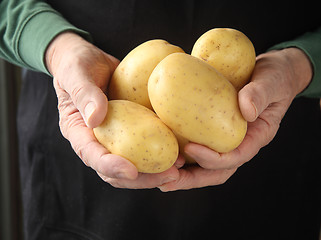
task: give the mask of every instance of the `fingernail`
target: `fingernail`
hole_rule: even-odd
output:
[[[138,175],[136,174],[138,173],[129,169],[126,170],[120,170],[120,171],[115,173],[115,178],[120,179],[134,180],[136,179]]]
[[[120,179],[130,179],[130,177],[128,173],[126,172],[119,172],[115,174],[115,178]]]
[[[158,189],[163,192],[167,192],[170,191],[167,186],[159,186]]]
[[[253,121],[257,119],[256,118],[258,117],[258,111],[256,106],[253,101],[251,103],[254,109],[255,113],[255,115]]]
[[[175,163],[174,164],[175,167],[179,169],[180,168],[184,166],[185,164],[185,159],[184,158],[180,153]]]
[[[158,189],[163,192],[168,192],[177,190],[175,186],[175,182],[174,184],[168,183],[169,184],[165,183],[160,186],[158,186]]]
[[[172,176],[167,176],[169,177],[164,178],[161,183],[161,185],[162,185],[169,182],[175,181],[177,178]]]
[[[89,102],[86,106],[84,110],[85,118],[85,120],[88,126],[89,119],[90,119],[92,115],[95,110],[95,106],[96,107],[94,103],[93,102]]]

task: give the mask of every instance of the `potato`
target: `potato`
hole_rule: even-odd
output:
[[[112,100],[114,101],[109,101],[108,112],[102,124],[96,128],[94,128],[94,133],[98,141],[110,151],[111,153],[119,155],[131,161],[137,168],[139,172],[148,173],[157,173],[165,171],[173,165],[178,156],[178,143],[172,131],[149,109],[136,103],[125,100]]]
[[[218,152],[228,152],[236,148],[242,141],[246,133],[247,127],[247,123],[241,114],[238,103],[237,93],[234,87],[226,78],[207,63],[197,58],[184,53],[175,53],[168,56],[160,62],[151,74],[148,84],[148,91],[151,102],[154,109],[162,121],[174,131],[183,137],[193,142],[204,145]]]
[[[124,58],[116,69],[112,77],[108,90],[108,95],[109,99],[123,99],[132,101],[140,104],[148,108],[152,109],[148,96],[147,85],[150,74],[159,62],[168,55],[175,52],[185,52],[180,48],[170,44],[163,40],[150,40],[140,45],[134,49]]]
[[[256,62],[256,56],[254,47],[250,40],[242,33],[236,30],[227,28],[215,28],[204,33],[196,42],[193,47],[191,55],[202,59],[215,68],[227,78],[234,86],[238,91],[249,81]]]

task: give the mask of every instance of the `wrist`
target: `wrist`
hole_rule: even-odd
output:
[[[309,58],[302,50],[298,48],[293,47],[291,48],[286,48],[282,50],[281,51],[288,63],[289,67],[289,75],[291,79],[289,80],[294,81],[294,91],[295,95],[299,94],[300,93],[306,88],[307,88],[311,81],[313,76],[313,68]]]
[[[48,46],[45,53],[45,63],[47,68],[50,73],[54,76],[56,75],[56,69],[58,69],[60,63],[63,57],[67,55],[68,50],[69,50],[79,42],[84,42],[85,40],[81,37],[75,33],[71,32],[63,32],[56,36],[51,42]]]

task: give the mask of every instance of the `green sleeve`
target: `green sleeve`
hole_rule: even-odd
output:
[[[14,64],[34,70],[49,73],[45,65],[44,58],[45,52],[50,42],[60,33],[66,31],[73,31],[79,34],[89,40],[90,36],[88,33],[77,28],[68,22],[57,12],[44,2],[37,0],[4,0],[0,2],[0,34],[2,37],[0,40],[0,57]]]
[[[276,45],[269,49],[270,50],[280,49],[292,47],[296,47],[304,51],[309,58],[313,67],[313,77],[311,82],[307,88],[301,93],[297,96],[302,96],[314,98],[321,98],[321,27],[314,32],[309,32],[293,40],[281,43]]]

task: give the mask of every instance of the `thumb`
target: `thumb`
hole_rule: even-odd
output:
[[[252,122],[256,120],[259,115],[266,109],[271,102],[271,94],[269,94],[269,92],[268,87],[265,87],[265,84],[262,84],[254,82],[250,82],[250,83],[243,87],[239,92],[238,96],[240,109],[243,116],[248,122]]]
[[[107,114],[108,102],[107,97],[103,90],[107,88],[107,85],[112,73],[119,63],[118,59],[115,58],[110,55],[103,53],[103,59],[99,59],[101,62],[91,66],[91,63],[95,63],[95,58],[89,65],[88,63],[78,66],[72,67],[69,71],[65,71],[66,74],[59,75],[57,83],[58,82],[61,88],[65,90],[69,95],[74,105],[79,111],[88,127],[93,128],[101,124]]]
[[[63,95],[57,95],[60,103],[58,107],[63,108],[64,106],[68,107],[71,101],[76,108],[78,109],[84,120],[87,126],[91,128],[97,127],[104,119],[107,113],[108,103],[107,97],[104,93],[94,82],[85,80],[73,81],[73,87],[69,87],[63,86],[54,78],[54,85],[56,89],[61,89],[69,95],[65,95],[65,99],[61,99]]]
[[[88,127],[94,128],[101,124],[105,117],[107,113],[108,107],[108,101],[107,97],[101,88],[100,89],[94,81],[86,81],[85,88],[82,88],[85,92],[83,96],[81,96],[81,102],[78,108],[82,115]],[[106,57],[106,62],[108,62],[109,68],[110,73],[114,72],[119,63],[119,60],[111,55],[103,52]],[[77,101],[77,96],[74,96],[74,100]],[[85,105],[83,109],[81,105]],[[107,83],[110,80],[108,79]],[[75,104],[78,105],[78,103]]]
[[[246,85],[239,91],[238,96],[240,108],[243,116],[247,121],[251,122],[255,121],[260,114],[272,103],[280,102],[282,99],[291,98],[289,95],[290,91],[289,87],[287,84],[287,78],[285,74],[284,66],[284,62],[280,61],[278,55],[271,53],[266,53],[258,56],[255,68],[252,74],[250,83]]]
[[[74,96],[74,101],[85,122],[88,127],[92,128],[96,127],[101,124],[105,117],[107,113],[108,103],[107,98],[103,91],[93,83],[90,83],[83,87],[79,93]]]
[[[288,97],[289,91],[286,90],[290,89],[286,86],[285,87],[286,78],[281,70],[274,66],[270,63],[270,59],[261,58],[259,57],[256,66],[252,75],[250,83],[246,85],[239,91],[238,96],[240,108],[243,116],[247,121],[252,122],[256,120],[257,118],[270,104],[278,102]]]

